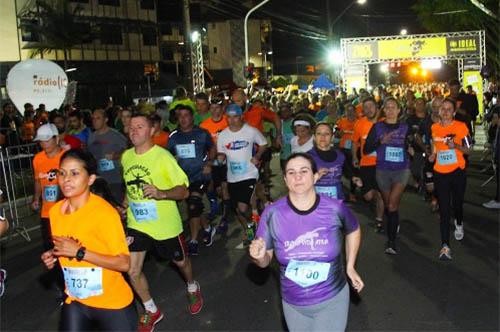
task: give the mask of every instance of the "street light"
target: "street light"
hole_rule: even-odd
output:
[[[248,40],[248,20],[250,15],[256,10],[262,6],[270,0],[264,0],[249,10],[246,15],[244,21],[244,28],[245,56],[245,65],[248,66],[249,64],[249,59]]]
[[[200,33],[197,31],[193,31],[191,35],[191,39],[193,43],[197,42],[200,37]]]
[[[402,28],[404,29],[401,29],[400,34],[401,35],[407,35],[408,32],[406,28]]]
[[[328,62],[334,65],[338,65],[342,63],[343,61],[343,57],[341,52],[337,49],[330,49],[328,52]]]
[[[366,2],[366,0],[357,0],[357,3],[361,5],[365,4]]]

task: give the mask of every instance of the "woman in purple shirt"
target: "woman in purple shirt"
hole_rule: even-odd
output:
[[[342,184],[342,177],[345,158],[344,154],[339,149],[334,149],[332,145],[333,129],[329,123],[321,122],[316,125],[314,132],[314,148],[307,152],[314,160],[318,168],[319,179],[315,183],[316,192],[325,194],[333,198],[343,200],[344,198],[344,194]]]
[[[401,197],[404,191],[410,175],[408,149],[410,132],[406,123],[399,122],[400,107],[396,99],[389,97],[385,99],[383,110],[385,114],[385,121],[377,123],[373,126],[368,134],[364,148],[364,153],[368,154],[375,151],[377,156],[376,171],[376,178],[384,203],[387,220],[387,230],[388,242],[384,253],[393,255],[397,254],[395,242],[399,224],[399,215],[398,211]]]
[[[346,272],[355,290],[359,292],[363,289],[364,283],[356,271],[355,266],[361,235],[358,221],[349,209],[340,201],[323,194],[317,194],[314,185],[319,176],[315,162],[308,154],[294,153],[285,162],[285,181],[289,191],[288,196],[281,199],[266,208],[261,217],[255,240],[251,244],[249,250],[252,259],[259,267],[266,268],[275,254],[280,266],[281,289],[283,310],[289,331],[344,331],[347,323],[349,300],[349,288],[347,284]],[[345,273],[341,252],[345,235],[345,242],[347,267]]]

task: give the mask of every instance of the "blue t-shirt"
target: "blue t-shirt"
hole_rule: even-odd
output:
[[[203,175],[202,170],[208,159],[208,152],[213,144],[211,136],[206,130],[194,125],[192,130],[188,132],[184,132],[179,129],[174,130],[170,135],[167,148],[176,158],[180,166],[187,175],[190,183],[201,181],[205,182],[210,179],[210,175]]]
[[[322,194],[318,194],[314,206],[308,211],[298,211],[289,200],[288,196],[277,201],[265,209],[261,217],[256,235],[264,239],[267,250],[273,250],[280,265],[280,271],[281,291],[283,300],[291,305],[305,306],[317,304],[330,299],[340,292],[346,283],[346,279],[342,259],[343,237],[359,228],[358,220],[342,201],[336,200]]]

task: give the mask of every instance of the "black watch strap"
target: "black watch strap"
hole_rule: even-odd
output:
[[[84,247],[80,247],[77,252],[76,255],[76,260],[79,261],[83,260],[84,257],[86,252],[86,248]]]

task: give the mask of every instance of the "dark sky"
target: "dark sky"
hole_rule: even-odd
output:
[[[272,0],[251,15],[252,17],[271,18],[273,30],[273,47],[275,62],[280,64],[295,63],[296,56],[302,56],[304,62],[318,62],[324,57],[327,41],[318,39],[327,35],[326,0]],[[403,27],[407,29],[409,33],[425,33],[411,8],[416,0],[368,0],[364,5],[354,4],[342,15],[333,28],[336,38],[393,35],[398,34]],[[205,22],[228,19],[244,18],[252,1],[218,0],[204,0],[191,6],[192,21]],[[159,0],[159,19],[181,21],[182,17],[180,0]],[[330,0],[330,9],[332,21],[346,8],[356,0]],[[253,1],[254,5],[261,1]]]

